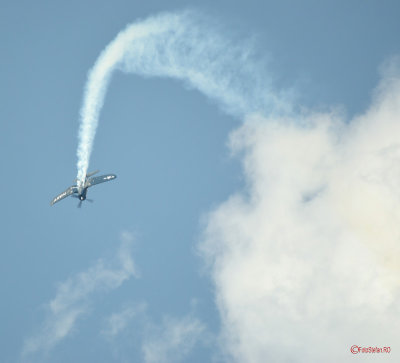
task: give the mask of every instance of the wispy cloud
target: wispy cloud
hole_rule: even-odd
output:
[[[112,313],[105,321],[105,327],[101,332],[102,336],[110,343],[114,354],[114,359],[120,361],[131,361],[132,355],[137,356],[139,350],[141,350],[141,361],[148,363],[179,362],[189,357],[195,347],[199,345],[209,345],[209,338],[210,334],[207,330],[205,325],[199,320],[193,312],[178,317],[165,314],[159,321],[150,315],[147,305],[144,303],[132,303],[126,305],[119,311]]]
[[[162,324],[158,326],[150,326],[147,330],[147,334],[142,346],[144,361],[148,363],[178,362],[185,358],[199,341],[205,331],[205,327],[201,321],[191,315],[178,318],[164,317]]]
[[[110,263],[100,260],[87,270],[71,277],[64,282],[59,284],[56,295],[46,306],[47,316],[38,332],[33,335],[25,341],[22,354],[25,357],[35,353],[47,353],[58,343],[70,334],[75,326],[79,317],[88,312],[89,305],[94,294],[100,292],[105,293],[117,288],[125,281],[131,277],[137,275],[130,250],[132,237],[129,233],[125,232],[121,234],[121,244],[114,262]]]
[[[143,303],[139,304],[129,305],[125,307],[120,311],[112,314],[106,320],[106,327],[102,330],[102,334],[106,337],[110,339],[114,338],[126,329],[132,323],[133,319],[139,316],[144,314],[146,310],[146,304]]]
[[[392,62],[375,93],[374,100],[367,111],[352,120],[346,120],[335,112],[323,114],[310,112],[284,119],[256,116],[248,117],[243,125],[230,136],[230,147],[242,158],[246,187],[210,213],[200,250],[210,264],[222,323],[221,335],[230,361],[247,362],[314,362],[318,361],[331,362],[348,361],[352,358],[349,347],[354,344],[381,346],[393,344],[400,339],[397,321],[399,314],[400,270],[398,262],[400,258],[400,84],[399,69]],[[391,358],[399,357],[393,349]]]

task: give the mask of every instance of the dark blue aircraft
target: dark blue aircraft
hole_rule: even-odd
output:
[[[109,174],[95,177],[91,177],[95,174],[99,172],[97,169],[97,171],[86,174],[84,185],[79,185],[77,184],[69,187],[63,192],[54,198],[50,203],[50,205],[53,205],[66,197],[71,196],[79,199],[80,201],[78,205],[79,209],[81,207],[82,201],[86,200],[87,189],[92,186],[115,179],[117,175],[113,174]]]

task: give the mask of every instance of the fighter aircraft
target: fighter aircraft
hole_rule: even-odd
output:
[[[95,177],[91,177],[95,174],[99,172],[99,170],[86,174],[84,185],[80,185],[76,184],[71,186],[54,198],[50,203],[50,205],[53,205],[66,197],[71,196],[80,199],[78,206],[80,208],[82,203],[86,198],[87,190],[88,188],[97,184],[109,181],[115,179],[116,175],[112,174],[108,174]]]

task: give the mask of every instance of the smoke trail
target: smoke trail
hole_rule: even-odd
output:
[[[103,50],[89,74],[81,114],[78,151],[78,181],[83,182],[87,171],[99,116],[110,79],[114,70],[118,69],[125,72],[149,76],[170,77],[182,80],[188,85],[197,89],[209,97],[218,101],[223,110],[237,116],[268,109],[280,107],[277,97],[268,92],[267,79],[261,66],[252,57],[250,41],[239,46],[233,40],[225,39],[212,29],[217,27],[192,10],[176,13],[165,13],[137,23],[130,24]]]

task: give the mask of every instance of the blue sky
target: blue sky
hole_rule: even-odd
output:
[[[324,1],[213,2],[159,1],[73,2],[17,2],[1,3],[1,122],[2,200],[1,274],[2,298],[1,303],[1,362],[218,361],[314,361],[321,358],[344,361],[354,358],[349,351],[352,344],[380,346],[392,345],[394,360],[398,331],[392,322],[398,311],[398,203],[398,89],[398,2],[358,1],[350,2]],[[72,197],[50,208],[49,200],[72,183],[76,173],[79,117],[88,72],[102,51],[128,23],[137,23],[165,11],[165,20],[189,7],[203,18],[182,17],[188,29],[198,29],[197,39],[189,32],[176,40],[189,48],[187,55],[177,46],[171,48],[180,68],[174,78],[151,76],[158,68],[151,63],[168,47],[161,42],[152,50],[144,49],[131,74],[116,70],[109,84],[89,167],[119,175],[115,181],[89,190],[93,203],[85,203],[80,210]],[[196,69],[206,80],[201,88],[184,72]],[[333,343],[329,350],[313,349],[322,339]],[[237,102],[227,97],[233,93],[245,105],[238,113]],[[357,289],[348,285],[349,277],[357,278]],[[213,82],[220,87],[217,93],[209,91]],[[248,51],[246,60],[237,56]],[[224,48],[214,39],[226,41]]]

